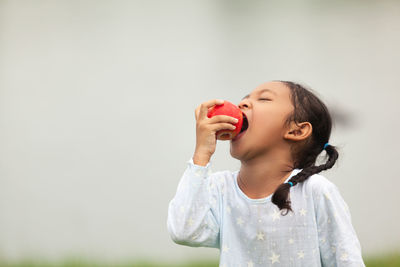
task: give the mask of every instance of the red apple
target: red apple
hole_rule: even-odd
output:
[[[232,125],[234,125],[237,127],[233,130],[229,129],[223,129],[216,132],[216,136],[218,140],[229,140],[235,138],[236,134],[237,136],[241,130],[243,122],[243,114],[239,107],[230,102],[225,100],[223,104],[213,106],[213,107],[209,109],[207,116],[209,118],[210,118],[216,115],[225,115],[233,117],[238,119],[238,123]]]

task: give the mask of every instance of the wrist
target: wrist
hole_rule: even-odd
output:
[[[193,163],[200,166],[206,166],[207,164],[210,160],[211,156],[208,155],[204,153],[195,152],[193,156]]]

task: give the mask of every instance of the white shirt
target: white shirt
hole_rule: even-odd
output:
[[[212,173],[211,168],[211,161],[205,166],[195,165],[191,157],[178,185],[176,194],[169,204],[168,211],[167,227],[173,241],[178,244],[196,247],[214,247],[220,249],[220,267],[231,267],[242,266],[246,267],[265,266],[303,266],[307,267],[322,266],[365,266],[362,257],[360,244],[351,222],[351,216],[347,205],[341,196],[337,187],[325,177],[319,174],[314,174],[303,182],[291,187],[290,192],[291,207],[294,212],[289,211],[285,216],[281,215],[277,206],[271,202],[272,195],[261,199],[251,199],[242,192],[237,183],[237,176],[239,171],[232,172],[228,170]],[[285,182],[302,170],[294,169]]]

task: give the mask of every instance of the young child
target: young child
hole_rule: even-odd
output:
[[[220,267],[249,266],[302,266],[306,267],[323,266],[365,266],[362,257],[360,244],[352,224],[349,209],[335,185],[319,173],[332,167],[338,158],[338,153],[335,147],[328,143],[331,134],[332,122],[328,109],[317,96],[297,83],[286,81],[272,81],[260,85],[253,92],[242,99],[239,106],[247,119],[247,130],[230,141],[230,154],[241,162],[240,170],[211,172],[211,159],[216,147],[216,131],[223,129],[234,129],[235,118],[223,115],[207,118],[208,109],[217,104],[222,104],[223,100],[212,100],[201,104],[195,109],[196,125],[196,145],[194,154],[190,159],[177,188],[176,194],[169,204],[168,211],[167,227],[173,241],[178,244],[196,247],[214,247],[220,249]],[[316,166],[316,158],[326,150],[326,163]]]

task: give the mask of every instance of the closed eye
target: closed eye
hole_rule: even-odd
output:
[[[261,98],[258,100],[266,100],[270,101],[272,99]]]

